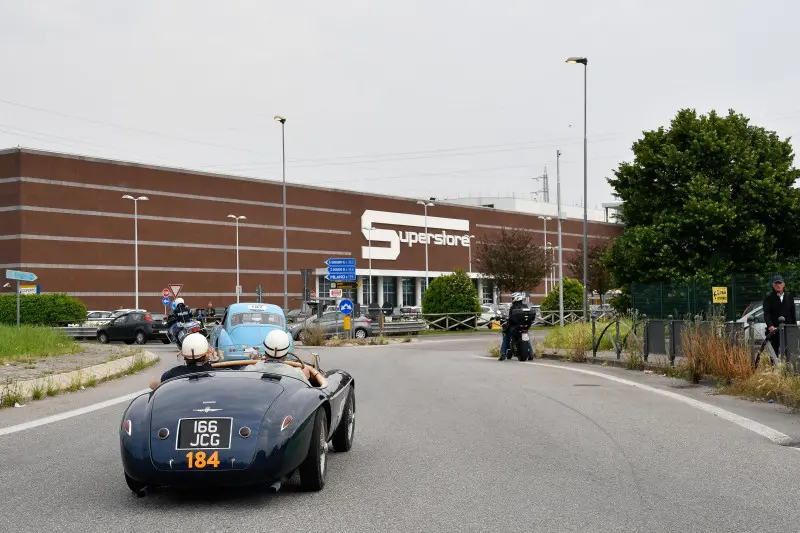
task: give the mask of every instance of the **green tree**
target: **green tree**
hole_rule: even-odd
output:
[[[81,301],[66,294],[38,294],[34,295],[20,295],[20,320],[22,324],[46,326],[65,326],[70,323],[80,323],[86,320],[86,307]],[[16,294],[2,294],[0,298],[0,324],[16,324]]]
[[[587,284],[589,291],[596,291],[601,295],[605,294],[608,290],[613,289],[611,273],[608,267],[605,259],[605,255],[611,244],[610,239],[604,239],[594,242],[590,241],[587,254],[588,263],[589,263]],[[577,249],[567,262],[567,267],[574,278],[583,280],[583,243],[581,239]],[[582,310],[582,303],[580,307]]]
[[[609,181],[622,203],[620,216],[626,226],[623,235],[617,238],[608,255],[615,281],[621,285],[636,282],[675,281],[695,276],[721,278],[733,273],[776,269],[796,258],[800,242],[800,196],[793,186],[800,173],[793,166],[793,152],[789,139],[781,140],[776,133],[751,125],[747,118],[731,110],[726,117],[713,112],[698,116],[695,110],[686,109],[678,112],[669,127],[647,132],[633,144],[634,161],[621,164]]]
[[[452,274],[440,276],[431,281],[430,285],[424,294],[422,302],[423,314],[466,313],[480,313],[480,304],[475,286],[464,270],[457,270]]]
[[[566,277],[563,278],[564,308],[565,311],[574,311],[579,310],[582,316],[583,304],[583,286],[579,281]],[[559,311],[559,287],[556,285],[542,301],[540,309],[543,311]]]
[[[534,242],[534,233],[529,231],[502,228],[500,234],[496,236],[483,238],[477,242],[476,258],[479,270],[484,277],[493,279],[500,290],[505,292],[528,291],[538,286],[547,274],[550,264],[542,247]]]

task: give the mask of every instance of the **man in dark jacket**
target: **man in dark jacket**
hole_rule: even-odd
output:
[[[779,275],[774,278],[772,283],[773,291],[764,298],[763,306],[764,318],[766,325],[766,334],[774,333],[770,338],[770,342],[776,354],[779,355],[779,339],[778,328],[780,323],[779,318],[784,316],[785,324],[790,325],[797,324],[796,310],[793,296],[789,293],[785,291],[785,283],[783,277]]]

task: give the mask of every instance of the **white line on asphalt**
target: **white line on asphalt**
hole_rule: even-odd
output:
[[[130,400],[142,394],[150,391],[150,389],[140,390],[140,391],[74,410],[16,425],[3,428],[0,428],[0,436],[11,434],[44,425],[74,417],[98,410]]]
[[[600,372],[544,363],[530,363],[534,365],[587,374],[645,390],[671,398],[707,412],[736,424],[760,435],[780,445],[788,445],[793,441],[788,435],[769,427],[716,406],[699,401],[680,394],[609,375]]]

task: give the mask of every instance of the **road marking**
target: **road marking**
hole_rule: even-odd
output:
[[[595,371],[550,364],[533,362],[534,365],[576,372],[594,376],[642,389],[671,398],[707,412],[736,424],[768,439],[777,444],[786,446],[794,442],[792,438],[785,434],[772,428],[713,405],[676,393]]]
[[[3,428],[0,428],[0,436],[11,434],[78,416],[131,400],[136,397],[142,394],[150,391],[150,389],[145,389],[133,393],[77,409],[16,425]]]

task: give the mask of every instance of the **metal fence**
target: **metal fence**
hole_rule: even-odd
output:
[[[633,284],[631,288],[632,308],[650,318],[664,319],[671,315],[676,318],[693,317],[699,315],[707,318],[713,315],[734,319],[741,317],[744,311],[754,302],[761,303],[766,295],[771,289],[771,279],[778,274],[782,274],[786,282],[787,291],[791,292],[795,285],[800,291],[800,270],[786,272],[767,272],[751,274],[740,274],[732,275],[725,279],[712,280],[706,279],[695,279],[682,283]],[[713,304],[712,287],[726,287],[728,303],[724,304]]]

